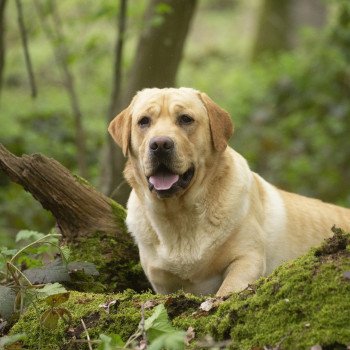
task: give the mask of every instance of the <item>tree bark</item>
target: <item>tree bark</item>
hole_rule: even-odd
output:
[[[289,18],[290,0],[286,0],[282,1],[278,0],[263,0],[259,12],[257,22],[256,36],[253,48],[252,55],[253,60],[258,60],[262,54],[269,53],[275,53],[289,48],[288,35],[290,16]]]
[[[5,9],[7,0],[0,0],[0,92],[1,92],[3,84],[3,75],[5,63],[5,51],[6,53],[5,44]]]
[[[195,11],[197,0],[152,0],[145,14],[145,26],[138,43],[135,59],[131,73],[129,83],[123,99],[124,104],[128,103],[135,93],[137,91],[146,87],[171,87],[175,85],[176,74],[182,57],[185,42],[193,15]]]
[[[140,291],[149,286],[140,268],[132,268],[139,265],[138,251],[131,237],[127,232],[124,222],[125,216],[125,210],[111,199],[98,192],[84,180],[73,175],[57,161],[39,154],[25,155],[18,157],[9,152],[4,146],[0,144],[0,169],[13,181],[19,184],[55,216],[57,224],[65,240],[72,249],[72,254],[83,260],[95,263],[100,273],[100,282],[107,285],[106,289],[119,291],[129,287]]]
[[[113,113],[114,115],[121,110],[126,107],[134,95],[137,91],[147,87],[159,87],[159,88],[176,86],[176,74],[181,61],[186,38],[190,27],[191,20],[195,12],[197,0],[151,0],[145,14],[144,25],[144,29],[141,34],[136,50],[135,58],[129,76],[127,85],[124,94],[119,94],[115,101]],[[113,153],[109,153],[113,158],[108,157],[106,166],[115,162],[116,166],[109,174],[110,178],[105,181],[110,185],[105,193],[110,194],[120,185],[121,176],[125,162],[120,149]],[[113,196],[120,204],[125,204],[130,191],[128,187],[124,186]]]
[[[300,30],[304,27],[309,27],[320,28],[324,26],[327,18],[327,7],[324,1],[318,0],[286,0],[282,1],[276,0],[263,0],[259,12],[257,22],[256,36],[252,52],[252,56],[253,60],[257,60],[266,53],[273,54],[286,50],[294,49],[300,44]]]

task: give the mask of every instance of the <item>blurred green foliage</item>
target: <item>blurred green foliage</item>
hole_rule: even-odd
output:
[[[256,1],[225,0],[221,6],[203,0],[199,6],[187,44],[185,55],[178,76],[178,85],[195,87],[206,92],[219,104],[230,112],[235,125],[235,133],[232,139],[232,146],[248,159],[251,167],[269,181],[284,189],[350,206],[350,98],[350,31],[349,22],[350,4],[345,0],[333,0],[334,13],[328,26],[324,31],[305,31],[303,42],[298,49],[273,57],[262,57],[258,63],[251,64],[248,58],[251,44]],[[30,47],[40,94],[34,102],[30,97],[16,20],[15,6],[10,2],[7,11],[7,52],[4,85],[1,98],[0,123],[0,141],[16,154],[40,152],[55,158],[70,169],[76,171],[73,119],[66,94],[61,84],[59,71],[55,65],[51,47],[47,42],[38,21],[27,21],[30,39]],[[114,42],[116,33],[117,3],[111,0],[96,1],[90,0],[69,1],[63,0],[58,3],[61,14],[64,34],[70,51],[70,66],[77,80],[79,96],[84,114],[84,125],[86,129],[90,181],[97,185],[100,172],[101,151],[106,137],[106,112],[111,89]],[[46,231],[54,222],[18,185],[12,185],[0,174],[0,246],[5,236],[24,228]],[[131,67],[146,1],[129,1],[128,28],[123,68],[126,73]],[[24,2],[26,18],[36,17],[35,10],[30,2]]]
[[[287,52],[273,57],[263,56],[257,64],[251,64],[238,56],[204,59],[198,62],[197,56],[193,53],[191,65],[182,68],[183,79],[190,85],[192,80],[199,89],[206,91],[216,101],[230,112],[235,126],[235,131],[230,144],[247,159],[252,169],[269,181],[283,189],[343,205],[350,206],[350,77],[350,2],[342,0],[332,1],[334,13],[327,28],[320,32],[305,29],[301,46],[293,52]]]

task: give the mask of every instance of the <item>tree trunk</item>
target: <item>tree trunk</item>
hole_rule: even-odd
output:
[[[66,241],[73,251],[73,255],[80,259],[95,263],[100,273],[100,282],[105,284],[108,282],[107,289],[114,290],[122,290],[129,287],[141,290],[149,286],[139,267],[138,251],[131,237],[127,232],[124,222],[126,214],[124,208],[97,191],[84,180],[71,174],[68,170],[55,160],[38,154],[28,156],[16,157],[0,144],[0,169],[13,181],[19,184],[55,216],[57,225]]]
[[[6,0],[0,0],[0,93],[1,93],[3,82],[3,74],[5,63],[5,39],[4,41],[5,33],[5,14]]]
[[[301,35],[301,30],[305,27],[322,28],[326,25],[327,19],[327,6],[325,1],[321,0],[293,0],[291,4],[291,8],[290,13],[291,23],[292,27],[290,31],[289,38],[290,48],[296,48],[300,43]]]
[[[263,0],[259,12],[257,22],[256,36],[252,52],[252,56],[253,60],[257,60],[266,53],[273,54],[280,52],[284,50],[289,50],[297,47],[300,41],[300,30],[304,27],[311,27],[320,28],[326,23],[327,11],[326,4],[321,0],[286,0],[282,1],[276,0]]]
[[[195,11],[197,0],[152,0],[149,5],[145,13],[144,28],[139,40],[136,51],[134,62],[128,78],[128,82],[125,88],[125,93],[117,97],[114,106],[114,115],[127,106],[131,99],[137,91],[147,87],[170,87],[175,85],[176,74],[181,60],[185,42],[193,15]],[[120,184],[121,174],[124,167],[124,159],[120,149],[115,152],[111,152],[107,162],[106,167],[115,162],[116,166],[113,172],[109,172],[110,179],[105,180],[110,186],[105,193],[111,194]],[[130,191],[127,186],[123,186],[113,197],[120,203],[125,204]]]
[[[289,22],[289,12],[290,0],[286,0],[282,1],[278,0],[263,0],[258,14],[256,36],[252,54],[253,60],[259,59],[262,54],[269,53],[274,53],[289,48],[288,38]]]

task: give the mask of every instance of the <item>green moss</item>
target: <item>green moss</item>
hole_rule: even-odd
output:
[[[78,286],[73,288],[81,291],[100,292],[104,291],[113,292],[120,292],[127,288],[131,288],[137,291],[143,291],[149,289],[150,285],[142,270],[139,260],[139,256],[138,249],[127,230],[125,225],[126,211],[121,205],[110,199],[110,204],[117,224],[119,228],[118,233],[97,232],[89,236],[77,237],[71,246],[72,254],[71,259],[74,260],[86,261],[94,263],[99,271],[100,275],[92,284],[85,281]]]
[[[131,288],[137,291],[144,291],[151,287],[144,274],[139,262],[139,255],[137,247],[130,238],[126,239],[122,236],[124,233],[114,236],[98,232],[96,234],[88,237],[77,238],[73,245],[71,245],[72,253],[71,260],[88,261],[95,264],[100,274],[101,275],[94,280],[104,286],[104,291],[113,292],[118,292],[126,289]],[[86,285],[87,290],[81,288],[78,290],[101,292],[100,286],[93,286],[99,288],[97,291],[96,288],[91,289],[91,285]]]
[[[184,329],[190,325],[196,329],[197,338],[209,333],[218,340],[232,339],[232,349],[250,349],[254,347],[275,346],[280,343],[283,349],[307,349],[316,344],[320,344],[331,347],[335,344],[350,345],[350,298],[350,282],[343,278],[343,272],[350,270],[350,255],[347,249],[349,242],[349,235],[336,235],[319,249],[313,249],[306,255],[296,260],[283,265],[267,278],[260,279],[251,289],[233,295],[219,306],[217,310],[211,312],[204,317],[198,313],[188,318],[175,319],[174,323]]]
[[[25,345],[27,349],[38,349],[38,338],[45,346],[41,349],[80,349],[77,344],[72,345],[74,337],[81,339],[86,338],[79,320],[84,319],[91,338],[97,339],[100,333],[118,333],[125,339],[135,332],[141,317],[141,305],[145,302],[151,300],[151,306],[144,311],[146,318],[150,315],[154,306],[163,302],[175,327],[186,330],[190,325],[195,329],[196,338],[190,347],[198,349],[196,342],[209,333],[217,340],[232,339],[231,349],[250,349],[254,347],[275,346],[280,343],[282,349],[308,349],[316,343],[328,348],[334,348],[335,344],[350,345],[350,281],[343,276],[344,271],[350,271],[350,254],[348,250],[350,235],[341,235],[340,239],[347,244],[340,244],[337,249],[329,249],[329,245],[336,243],[331,239],[321,248],[312,250],[306,255],[296,260],[285,264],[277,269],[269,277],[261,279],[248,289],[240,293],[234,294],[208,312],[200,311],[199,306],[204,298],[182,293],[171,295],[154,295],[150,293],[138,294],[129,290],[119,294],[91,294],[72,292],[71,297],[64,305],[73,315],[73,324],[69,327],[61,321],[55,332],[43,330],[38,321],[41,313],[47,306],[39,305],[36,312],[34,308],[29,309],[13,328],[11,333],[24,332],[28,335]],[[117,300],[108,313],[98,306],[112,300]]]
[[[127,229],[125,224],[125,221],[127,213],[126,209],[121,205],[115,201],[111,199],[109,199],[113,214],[115,215],[116,219],[121,225],[121,226],[126,233]]]
[[[60,320],[57,328],[53,330],[46,330],[40,323],[40,315],[49,307],[44,303],[40,303],[31,308],[25,313],[21,319],[11,330],[12,334],[23,332],[28,335],[22,345],[27,349],[40,350],[63,349],[84,349],[86,346],[74,342],[74,339],[86,339],[86,335],[81,323],[82,318],[89,332],[90,339],[98,339],[101,333],[107,334],[116,333],[120,335],[125,342],[136,330],[141,319],[141,306],[147,301],[152,300],[152,307],[145,309],[145,318],[151,315],[153,307],[161,303],[168,305],[169,310],[169,314],[176,309],[176,314],[186,312],[188,317],[190,308],[186,308],[186,300],[193,302],[200,298],[189,295],[188,298],[182,293],[173,296],[155,295],[148,292],[140,295],[131,290],[127,290],[123,293],[115,294],[97,294],[89,293],[71,292],[69,300],[61,305],[71,312],[72,316],[72,323],[69,325]],[[108,310],[100,305],[106,305],[112,301],[116,301]],[[185,303],[181,311],[179,306],[183,301]],[[194,305],[199,306],[198,300]]]
[[[86,179],[82,177],[77,174],[72,174],[76,181],[80,184],[86,186],[86,187],[90,188],[94,187],[90,184],[90,182],[86,180]]]

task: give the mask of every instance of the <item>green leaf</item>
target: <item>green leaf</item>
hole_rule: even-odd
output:
[[[147,348],[149,350],[160,350],[164,349],[169,350],[183,350],[185,347],[185,332],[181,331],[173,331],[169,333],[165,333],[157,338],[151,342]]]
[[[1,247],[0,250],[0,254],[6,257],[10,257],[16,254],[18,250],[16,249],[9,249],[6,247]]]
[[[60,317],[57,311],[53,309],[47,309],[42,315],[40,319],[41,324],[48,329],[52,330],[56,328]]]
[[[16,295],[15,291],[12,289],[6,286],[1,286],[0,284],[0,316],[5,319],[8,320],[10,319],[14,312],[14,306]]]
[[[37,268],[33,268],[23,271],[24,275],[29,279],[32,284],[45,284],[55,282],[61,282],[70,281],[70,278],[67,266],[63,264],[61,259],[58,259],[42,267]]]
[[[153,314],[149,318],[145,320],[145,329],[147,333],[148,338],[151,342],[158,337],[166,333],[170,333],[175,331],[175,328],[171,324],[169,320],[167,312],[163,304],[159,304],[154,310]]]
[[[42,233],[36,231],[28,230],[22,230],[18,232],[16,236],[16,242],[18,242],[22,240],[28,240],[35,241],[44,237],[45,235]]]
[[[63,263],[61,259],[56,259],[56,260],[42,267],[28,269],[23,272],[32,284],[43,284],[57,282],[66,282],[71,280],[70,273],[80,271],[87,275],[96,276],[100,275],[98,271],[93,263],[85,262],[72,262],[68,264]]]
[[[52,283],[54,284],[48,283],[50,284],[47,284],[42,288],[36,290],[37,295],[42,299],[42,298],[46,298],[49,296],[64,293],[68,292],[67,291],[61,284],[57,283]]]
[[[45,302],[52,307],[56,307],[61,304],[65,302],[69,299],[70,293],[71,292],[63,292],[65,293],[61,293],[50,295],[49,296],[45,298]]]
[[[67,246],[61,246],[60,249],[61,249],[60,251],[63,256],[64,260],[67,261],[69,260],[71,255],[71,251],[69,247]]]
[[[7,346],[15,343],[19,341],[24,339],[27,336],[23,333],[19,333],[19,334],[10,335],[8,336],[0,337],[0,350],[5,349],[5,346]]]
[[[98,350],[114,350],[116,346],[117,347],[123,347],[124,345],[124,343],[120,335],[118,334],[112,334],[108,336],[104,334],[100,334],[100,338],[101,342],[98,348]]]

